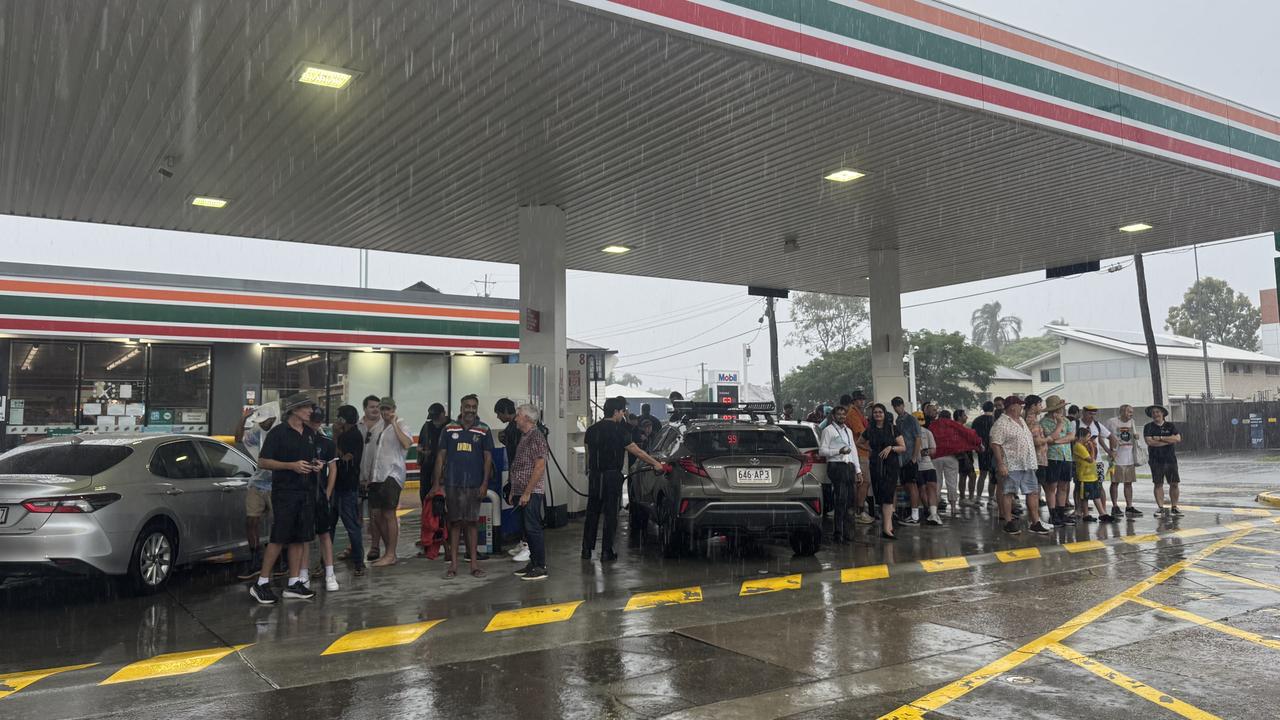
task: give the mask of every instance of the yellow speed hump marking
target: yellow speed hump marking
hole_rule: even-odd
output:
[[[841,570],[841,583],[848,583],[888,578],[890,576],[888,565],[884,564],[863,567],[847,568]]]
[[[1172,535],[1182,538],[1202,536],[1211,534],[1209,530],[1205,528],[1189,528],[1175,531]]]
[[[493,632],[538,625],[567,621],[573,616],[574,612],[584,601],[579,600],[569,602],[502,611],[495,614],[486,627],[484,632]]]
[[[1232,513],[1237,516],[1256,517],[1270,517],[1274,514],[1267,509],[1259,508],[1233,508]]]
[[[321,655],[331,655],[404,645],[412,643],[443,620],[439,619],[428,621],[358,630],[347,633],[331,644]]]
[[[36,682],[56,674],[89,668],[97,665],[98,663],[83,664],[3,674],[0,674],[0,700],[18,692]]]
[[[623,611],[631,611],[649,609],[664,606],[702,602],[703,598],[701,587],[695,586],[685,588],[639,593],[632,595]]]
[[[175,653],[161,654],[148,659],[135,662],[125,666],[98,684],[106,685],[196,673],[206,669],[228,655],[238,652],[253,644],[246,644]]]
[[[1059,643],[1050,643],[1046,649],[1108,681],[1182,717],[1194,720],[1219,720],[1217,716],[1184,702],[1164,693]]]
[[[969,567],[969,563],[966,557],[962,556],[954,556],[937,559],[920,561],[920,564],[925,571],[930,572],[939,572],[964,569]]]
[[[1039,548],[1035,547],[1027,547],[1016,549],[996,552],[995,555],[1002,563],[1010,563],[1024,560],[1037,559],[1041,558],[1041,554]]]
[[[799,590],[802,585],[802,574],[792,574],[787,576],[771,577],[747,580],[742,583],[739,596],[742,597],[788,590]]]
[[[1099,540],[1086,540],[1082,541],[1070,542],[1063,545],[1064,549],[1071,553],[1077,553],[1106,549],[1106,544]]]
[[[1149,533],[1147,534],[1143,534],[1124,536],[1121,538],[1125,543],[1132,544],[1139,544],[1157,542],[1160,540],[1160,535],[1153,533]]]

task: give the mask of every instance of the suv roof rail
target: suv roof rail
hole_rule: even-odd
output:
[[[699,419],[740,419],[761,420],[767,423],[772,423],[775,406],[773,402],[755,402],[721,403],[706,401],[673,401],[674,421],[683,423]]]

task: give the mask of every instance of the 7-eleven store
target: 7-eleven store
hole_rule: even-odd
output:
[[[489,395],[490,366],[512,361],[519,348],[519,313],[513,300],[445,295],[428,290],[388,291],[109,271],[0,263],[0,376],[5,450],[36,437],[85,430],[230,434],[246,405],[268,402],[295,392],[310,393],[331,417],[342,404],[360,405],[365,395],[394,395],[400,413],[415,429],[424,422],[429,404],[440,401],[452,410],[468,392],[480,395],[482,416],[489,420],[494,398]]]

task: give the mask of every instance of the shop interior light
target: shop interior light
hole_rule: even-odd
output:
[[[139,348],[134,348],[123,355],[109,363],[105,366],[105,370],[109,372],[114,370],[137,356],[142,352]]]
[[[208,196],[194,196],[191,200],[191,204],[198,207],[218,209],[224,208],[230,202],[224,198]]]
[[[602,252],[610,254],[624,254],[629,252],[633,249],[627,246],[617,245],[608,245],[601,249]]]
[[[291,359],[286,361],[286,366],[295,366],[319,360],[321,356],[319,353],[313,353],[311,354]]]
[[[856,170],[848,169],[841,169],[824,176],[824,179],[829,181],[843,183],[852,181],[860,178],[865,177],[865,173]]]
[[[33,344],[29,350],[20,367],[21,371],[30,371],[34,361],[39,351],[40,347],[38,344]]]
[[[1140,222],[1119,227],[1120,232],[1133,233],[1153,229],[1150,224]]]
[[[298,82],[333,89],[340,89],[348,85],[359,73],[350,69],[310,62],[303,62],[298,67],[296,78]]]
[[[210,365],[210,360],[205,360],[200,362],[195,363],[184,368],[184,372],[190,373]]]

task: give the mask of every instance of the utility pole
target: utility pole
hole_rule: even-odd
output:
[[[743,356],[742,379],[743,392],[741,397],[744,402],[748,402],[750,393],[749,374],[748,370],[751,356],[750,344],[743,343]]]
[[[1206,325],[1204,314],[1203,288],[1199,285],[1201,280],[1198,259],[1198,245],[1193,245],[1193,256],[1195,260],[1196,280],[1196,287],[1200,292],[1200,296],[1196,301],[1201,344],[1205,384],[1205,397],[1206,403],[1212,399],[1212,394],[1209,365],[1209,360],[1207,350]],[[1205,423],[1206,429],[1209,424]]]
[[[1147,288],[1142,254],[1139,250],[1134,256],[1134,265],[1137,279],[1139,306],[1146,341],[1153,394],[1153,403],[1163,405],[1163,389],[1157,349],[1151,322],[1147,293]]]
[[[771,384],[775,403],[781,404],[780,375],[778,353],[778,339],[774,297],[768,296],[766,300],[766,309],[769,327],[770,339]]]
[[[490,297],[490,286],[497,284],[497,281],[490,281],[490,274],[486,273],[483,279],[473,281],[473,284],[480,284],[482,288],[482,293],[483,297],[488,298]]]
[[[699,364],[700,368],[700,384],[699,391],[701,392],[704,387],[706,387],[705,362],[702,362]],[[710,400],[710,390],[708,389],[707,393],[709,397],[701,399]]]

